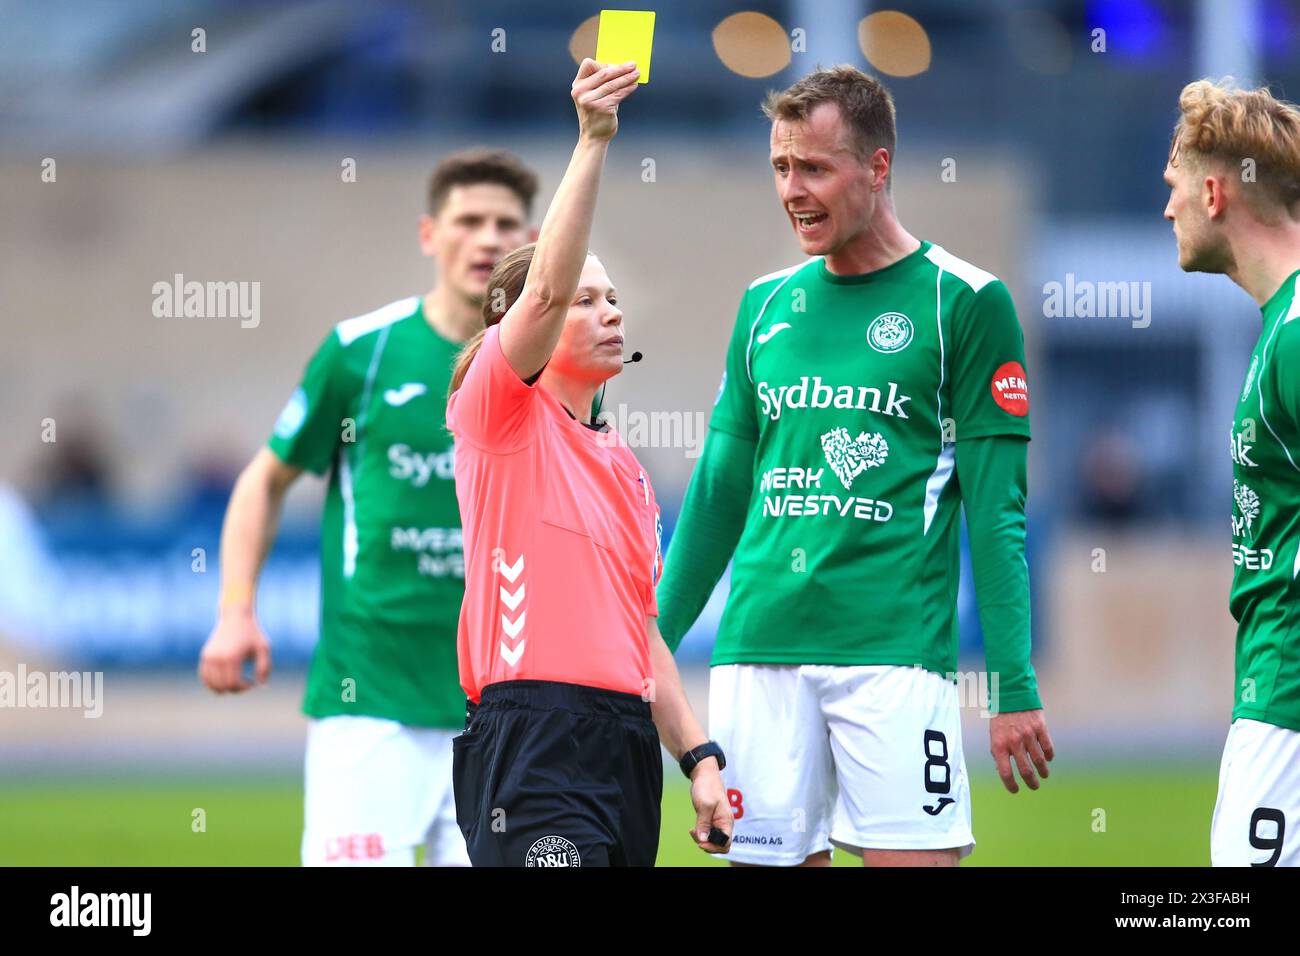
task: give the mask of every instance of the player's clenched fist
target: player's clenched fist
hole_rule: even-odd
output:
[[[722,777],[714,762],[707,760],[691,774],[691,799],[696,812],[696,824],[691,834],[698,847],[709,854],[728,853],[734,826],[734,818]]]
[[[206,687],[218,693],[244,691],[254,685],[242,677],[243,662],[252,658],[255,664],[256,683],[265,683],[271,671],[271,655],[269,643],[252,614],[223,613],[201,652],[198,675]]]
[[[629,96],[636,87],[640,74],[634,62],[603,66],[588,57],[582,61],[572,86],[571,94],[578,113],[581,137],[606,141],[614,136],[618,129],[617,105]]]

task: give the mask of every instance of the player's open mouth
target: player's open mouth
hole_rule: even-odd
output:
[[[827,214],[821,213],[792,213],[796,226],[797,231],[804,233],[813,231],[818,226],[828,218]]]

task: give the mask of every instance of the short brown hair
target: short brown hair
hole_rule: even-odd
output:
[[[1216,159],[1230,164],[1239,175],[1246,159],[1254,163],[1254,181],[1262,188],[1246,192],[1250,196],[1258,195],[1271,205],[1293,210],[1300,201],[1300,111],[1295,104],[1275,99],[1266,87],[1250,90],[1234,89],[1227,78],[1217,83],[1202,79],[1185,85],[1179,97],[1180,117],[1175,127],[1170,148],[1169,163],[1176,166],[1181,153],[1190,153],[1195,160]]]
[[[449,395],[459,388],[471,364],[478,352],[487,329],[501,321],[511,306],[519,299],[524,287],[537,243],[529,243],[515,249],[502,258],[495,266],[489,278],[482,306],[484,329],[476,333],[462,348],[454,360]]]
[[[480,147],[457,152],[447,156],[438,163],[430,178],[428,194],[428,211],[431,216],[437,216],[453,186],[484,183],[500,184],[512,190],[520,199],[524,206],[526,214],[531,214],[533,200],[538,188],[538,177],[518,157],[508,151]]]
[[[896,143],[896,122],[895,107],[890,93],[880,81],[849,65],[819,69],[805,76],[783,91],[770,91],[762,105],[763,113],[771,120],[805,122],[815,107],[826,102],[834,103],[838,108],[850,132],[850,147],[862,162],[866,162],[878,147],[887,149],[892,164]]]

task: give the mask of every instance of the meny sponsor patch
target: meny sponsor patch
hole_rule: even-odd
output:
[[[1010,414],[1020,417],[1027,416],[1029,411],[1029,400],[1027,384],[1027,374],[1020,362],[1012,361],[1003,364],[995,371],[991,384],[992,395],[997,405]]]

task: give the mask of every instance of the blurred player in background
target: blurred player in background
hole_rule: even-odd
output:
[[[1171,193],[1164,215],[1173,225],[1181,268],[1186,271],[1226,274],[1258,303],[1263,321],[1230,430],[1233,473],[1232,545],[1234,572],[1229,609],[1238,623],[1235,659],[1236,680],[1232,720],[1221,762],[1218,793],[1211,830],[1211,856],[1214,866],[1300,866],[1300,573],[1300,321],[1300,224],[1300,113],[1295,105],[1276,100],[1266,89],[1243,91],[1201,80],[1187,85],[1180,94],[1180,111],[1164,176]]]
[[[735,816],[733,861],[769,865],[829,865],[832,843],[860,854],[867,865],[952,865],[973,846],[969,792],[962,751],[956,671],[960,512],[965,507],[990,678],[991,748],[1006,789],[1017,792],[1011,762],[1032,790],[1054,757],[1030,661],[1029,587],[1024,551],[1027,443],[1030,435],[1023,339],[1010,294],[998,278],[903,230],[889,192],[896,137],[894,104],[884,86],[855,68],[843,66],[812,73],[765,103],[777,193],[808,261],[754,280],[742,297],[706,444],[691,481],[659,591],[664,639],[675,649],[701,610],[735,549],[731,588],[711,664],[709,727],[732,760],[724,772]]]
[[[304,470],[330,475],[322,523],[321,631],[310,669],[303,709],[310,718],[305,771],[304,865],[412,865],[419,844],[429,865],[469,865],[455,817],[451,781],[451,739],[464,722],[466,700],[457,680],[456,633],[465,580],[460,521],[454,486],[454,447],[445,425],[445,402],[453,361],[463,344],[482,329],[481,307],[488,279],[500,258],[529,239],[527,222],[538,182],[534,173],[508,152],[479,149],[450,155],[437,166],[430,181],[428,212],[419,223],[420,250],[438,263],[438,280],[427,296],[406,298],[333,327],[276,423],[269,443],[241,473],[230,499],[221,539],[222,586],[218,621],[201,654],[200,677],[214,692],[243,691],[253,685],[240,674],[245,660],[254,659],[256,682],[266,682],[271,668],[270,648],[254,614],[257,575],[272,544],[285,492]]]

